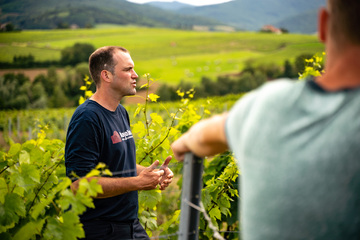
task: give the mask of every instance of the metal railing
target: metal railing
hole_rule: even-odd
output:
[[[187,153],[184,160],[183,164],[183,180],[182,184],[181,207],[180,223],[178,235],[178,240],[197,240],[199,237],[199,223],[200,211],[191,206],[192,205],[199,206],[201,198],[202,183],[203,163],[203,159],[196,156],[191,153]]]

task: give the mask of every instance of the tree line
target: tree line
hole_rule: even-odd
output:
[[[202,98],[210,96],[223,96],[229,94],[236,94],[250,91],[258,87],[267,81],[279,78],[283,78],[298,79],[300,73],[304,72],[305,66],[305,59],[311,58],[314,54],[303,54],[296,57],[293,63],[288,60],[285,60],[283,66],[279,66],[274,64],[263,64],[255,66],[251,61],[247,62],[245,68],[240,72],[235,74],[219,75],[215,81],[208,77],[203,76],[199,85],[194,86],[194,84],[188,82],[182,81],[177,85],[172,85],[164,84],[159,87],[157,94],[160,96],[159,101],[175,101],[179,99],[176,93],[176,89],[181,89],[186,91],[190,89],[194,89],[196,93],[193,98]]]
[[[64,48],[61,52],[61,58],[59,61],[53,60],[55,61],[36,61],[34,56],[32,54],[26,55],[21,55],[19,56],[15,55],[12,62],[6,62],[4,61],[0,62],[0,68],[4,69],[27,68],[45,68],[55,66],[53,67],[58,67],[75,66],[75,65],[83,62],[87,62],[90,54],[95,51],[95,47],[93,45],[86,43],[75,43],[73,46]]]
[[[49,67],[47,74],[40,74],[32,81],[26,75],[19,73],[20,74],[9,73],[0,78],[0,110],[21,109],[34,109],[49,108],[72,107],[76,106],[79,98],[84,93],[79,89],[84,83],[83,79],[88,73],[88,67],[87,63],[80,63],[73,68],[69,67],[65,68],[62,75],[58,74],[55,67]]]
[[[39,74],[32,82],[29,77],[22,74],[9,73],[0,78],[0,110],[21,109],[36,109],[49,108],[72,107],[77,106],[79,97],[84,94],[79,88],[84,85],[84,77],[89,75],[88,70],[88,57],[94,49],[84,44],[76,44],[72,47],[67,48],[62,51],[61,62],[66,65],[62,74],[57,73],[56,66],[49,67],[47,74]],[[265,64],[256,66],[249,61],[243,70],[236,74],[219,75],[215,81],[207,76],[202,76],[201,83],[195,86],[191,83],[182,81],[177,85],[162,84],[157,91],[161,101],[177,101],[179,98],[176,92],[179,89],[186,91],[190,89],[195,89],[195,98],[202,98],[210,96],[223,96],[229,94],[234,94],[251,91],[267,81],[282,77],[297,79],[299,72],[303,72],[305,67],[305,59],[311,58],[313,54],[304,54],[297,57],[293,63],[288,60],[285,61],[283,66],[278,66],[274,64]],[[14,57],[17,62],[25,63],[27,58],[21,57]],[[95,91],[95,87],[93,84],[90,90]],[[30,57],[28,57],[29,62],[31,63]]]

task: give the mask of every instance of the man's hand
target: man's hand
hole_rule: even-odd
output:
[[[179,161],[183,161],[186,153],[189,152],[195,153],[194,154],[199,157],[212,156],[225,151],[229,149],[225,132],[225,125],[228,113],[224,113],[220,115],[215,115],[210,118],[206,119],[200,121],[194,125],[185,133],[171,145],[175,158]]]
[[[174,175],[172,171],[168,168],[169,161],[173,158],[170,156],[169,155],[159,169],[165,171],[160,180],[160,190],[165,190],[169,185],[172,181],[172,179]]]
[[[185,155],[185,153],[190,152],[191,152],[190,148],[188,148],[187,143],[189,141],[188,138],[188,132],[186,132],[177,140],[173,143],[172,143],[171,147],[175,157],[178,161],[184,161]]]
[[[158,184],[160,184],[161,180],[164,175],[165,170],[159,169],[161,170],[158,170],[156,169],[159,164],[159,162],[157,159],[152,165],[143,169],[138,176],[139,180],[140,189],[143,190],[149,190],[156,189]]]

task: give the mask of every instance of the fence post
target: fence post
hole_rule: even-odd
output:
[[[17,136],[20,137],[21,137],[20,121],[20,118],[18,114],[17,117]]]
[[[12,121],[10,117],[8,120],[8,136],[10,136],[11,138],[12,132]]]
[[[180,240],[197,240],[199,237],[199,220],[200,212],[189,205],[188,202],[190,202],[199,207],[201,197],[202,183],[203,163],[203,159],[196,156],[191,153],[187,153],[185,156],[183,168],[182,197],[181,195],[181,210],[179,231],[178,238]]]

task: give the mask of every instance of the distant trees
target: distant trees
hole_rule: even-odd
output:
[[[30,54],[26,56],[16,56],[16,54],[13,58],[13,63],[18,66],[22,66],[26,68],[30,68],[34,66],[35,60],[34,56],[31,54]]]
[[[13,58],[13,62],[0,62],[0,68],[4,69],[15,68],[39,68],[55,66],[57,67],[74,66],[82,62],[88,62],[89,55],[96,50],[94,46],[88,43],[76,43],[72,46],[64,48],[61,52],[61,59],[58,61],[36,61],[35,57],[31,54],[25,55],[15,55]]]
[[[0,110],[21,109],[48,108],[73,107],[77,105],[77,102],[82,92],[80,88],[83,84],[85,75],[88,75],[87,70],[87,63],[82,63],[75,66],[75,68],[67,67],[64,70],[64,74],[58,74],[56,68],[54,67],[49,68],[47,74],[40,74],[32,81],[23,74],[18,74],[10,73],[0,77]],[[90,90],[95,91],[94,87]]]
[[[0,78],[0,109],[24,109],[28,108],[31,103],[35,102],[39,99],[39,95],[37,93],[41,92],[41,86],[37,85],[37,86],[32,86],[28,77],[23,74],[6,74]],[[34,91],[31,90],[35,87]]]
[[[16,28],[16,27],[13,23],[9,22],[8,23],[2,24],[0,30],[0,32],[9,32],[16,31],[20,31],[20,30]]]
[[[199,98],[211,96],[222,96],[228,94],[233,94],[250,91],[258,87],[267,81],[278,78],[283,78],[298,79],[299,75],[297,75],[305,70],[305,59],[311,58],[314,54],[303,54],[295,58],[293,65],[289,60],[285,60],[283,67],[273,64],[264,64],[255,66],[249,61],[244,68],[241,73],[218,76],[215,81],[207,77],[202,77],[201,84],[197,86],[182,81],[179,85],[175,86],[173,85],[169,86],[165,84],[160,87],[157,92],[161,101],[171,101],[178,100],[178,96],[175,93],[177,89],[187,90],[194,88],[196,92],[195,98]]]
[[[72,107],[77,105],[77,101],[82,94],[80,87],[84,84],[83,79],[88,74],[88,57],[94,50],[90,44],[76,44],[72,47],[68,47],[63,59],[63,64],[68,63],[72,63],[64,68],[64,72],[59,76],[55,67],[48,68],[47,74],[40,74],[32,81],[23,74],[6,74],[0,78],[0,110],[11,109],[46,108]],[[314,54],[303,54],[295,58],[293,63],[286,59],[282,67],[274,64],[266,64],[256,65],[249,61],[241,72],[236,74],[231,74],[218,76],[216,80],[211,79],[205,76],[201,80],[201,84],[194,86],[190,83],[182,81],[177,86],[164,84],[160,86],[157,92],[160,96],[160,101],[179,100],[175,90],[181,89],[185,91],[194,88],[197,93],[194,97],[198,98],[212,96],[222,96],[228,94],[233,94],[250,91],[270,80],[284,77],[294,79],[298,79],[298,73],[303,72],[305,67],[305,59],[311,58]],[[34,64],[34,59],[31,55],[20,57],[14,57],[14,62],[20,63],[29,66]],[[90,90],[95,91],[94,84]]]
[[[75,43],[72,47],[68,47],[64,48],[61,52],[61,59],[60,61],[63,66],[70,65],[74,66],[75,65],[82,62],[87,62],[89,57],[91,53],[95,51],[95,49],[93,45],[86,43]]]
[[[0,63],[1,67],[8,68],[16,67],[19,68],[48,67],[48,74],[40,74],[32,81],[23,74],[6,74],[0,78],[0,110],[9,109],[47,108],[46,107],[54,108],[61,107],[71,107],[75,106],[82,92],[80,88],[83,84],[84,75],[89,75],[88,70],[88,59],[90,55],[95,49],[93,45],[85,43],[75,43],[73,46],[63,49],[61,53],[61,60],[56,62],[36,62],[34,56],[30,54],[23,56],[14,56],[13,63]],[[56,71],[56,67],[65,67],[64,72],[64,76],[59,77]]]

